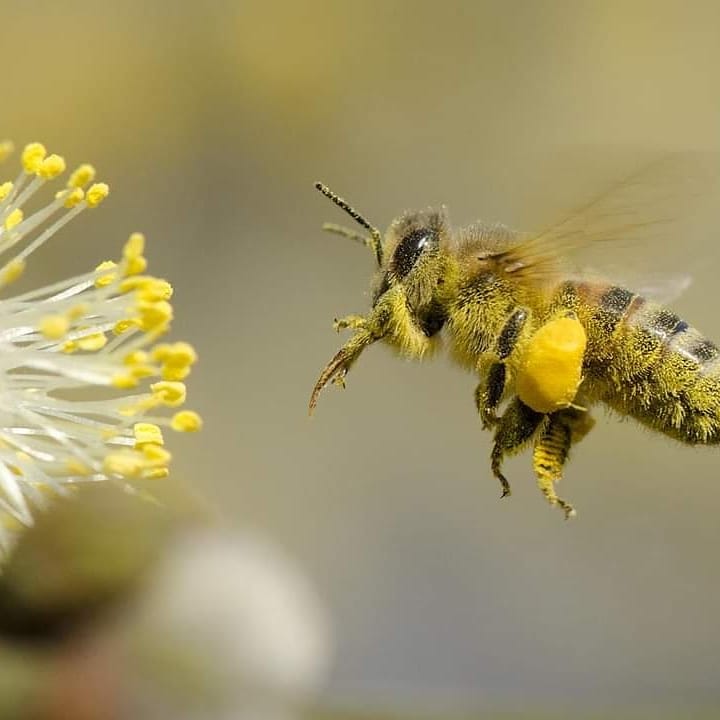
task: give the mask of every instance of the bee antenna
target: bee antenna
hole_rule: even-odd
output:
[[[316,182],[314,187],[352,217],[358,223],[370,232],[370,241],[368,244],[373,250],[377,260],[378,266],[382,265],[383,257],[382,236],[379,230],[373,226],[358,212],[343,199],[333,192],[325,185],[320,182]]]

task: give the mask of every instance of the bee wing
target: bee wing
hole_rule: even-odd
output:
[[[572,211],[540,232],[518,236],[518,242],[498,255],[506,273],[513,274],[519,281],[539,283],[556,279],[588,264],[604,270],[613,261],[617,264],[623,250],[635,251],[640,248],[647,254],[670,256],[684,250],[687,255],[688,224],[704,203],[717,196],[720,159],[716,154],[684,152],[674,153],[643,163],[640,167]],[[671,284],[675,286],[675,294],[688,286],[688,278],[678,276]]]

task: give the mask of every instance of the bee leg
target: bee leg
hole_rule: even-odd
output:
[[[364,349],[379,339],[367,330],[363,329],[357,331],[355,335],[339,350],[323,370],[313,389],[309,405],[309,413],[312,414],[316,406],[320,393],[327,384],[332,382],[344,388],[344,380],[350,368],[360,355]]]
[[[506,367],[503,363],[495,362],[490,367],[487,373],[487,377],[480,382],[475,391],[475,403],[483,425],[483,429],[489,429],[498,423],[496,412],[504,394],[506,383]]]
[[[541,423],[544,416],[528,407],[516,397],[499,420],[494,439],[494,444],[491,454],[491,467],[493,474],[500,482],[502,486],[502,497],[510,495],[511,491],[509,483],[501,471],[502,461],[506,455],[518,452],[532,437]]]
[[[572,505],[557,495],[555,491],[555,484],[562,478],[563,468],[568,457],[571,444],[580,440],[591,429],[594,422],[586,411],[571,408],[550,414],[536,441],[533,453],[533,466],[540,489],[550,504],[557,505],[564,511],[566,518],[574,517],[576,513]]]
[[[345,329],[361,330],[365,328],[367,324],[367,320],[365,317],[358,315],[348,315],[348,316],[334,320],[333,327],[337,333]]]

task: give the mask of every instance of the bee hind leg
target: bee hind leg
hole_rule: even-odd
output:
[[[508,481],[501,471],[502,463],[505,456],[519,452],[522,448],[533,436],[540,425],[544,416],[528,407],[516,397],[510,404],[498,422],[491,454],[491,467],[493,474],[499,481],[502,487],[502,497],[510,495],[511,489]]]
[[[576,512],[572,505],[557,495],[555,489],[555,484],[561,480],[564,466],[567,460],[571,446],[574,442],[579,442],[592,428],[594,421],[587,411],[574,408],[569,408],[550,414],[536,440],[533,455],[533,468],[537,478],[538,486],[550,504],[557,505],[564,511],[566,518],[574,517]]]

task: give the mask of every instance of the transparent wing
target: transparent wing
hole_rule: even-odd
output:
[[[644,264],[650,272],[663,267],[682,268],[682,273],[666,273],[663,282],[658,277],[647,283],[648,294],[660,297],[677,295],[689,285],[689,276],[692,272],[688,241],[702,232],[697,223],[705,222],[707,227],[714,227],[707,213],[719,207],[720,156],[711,153],[681,152],[646,160],[606,189],[580,204],[569,213],[539,232],[527,234],[513,247],[501,253],[506,272],[514,273],[520,281],[538,282],[577,272],[589,265],[606,276],[622,275],[630,265]]]

